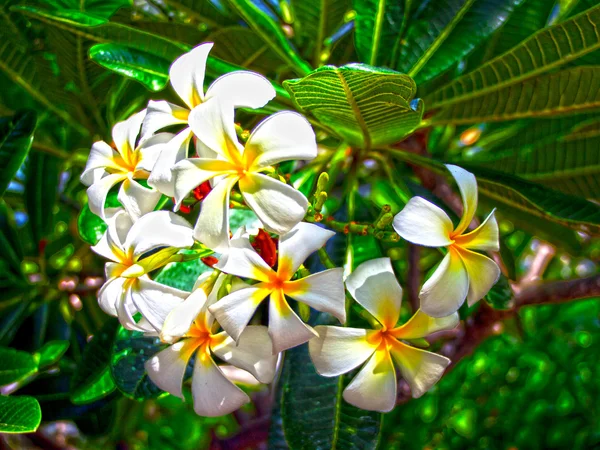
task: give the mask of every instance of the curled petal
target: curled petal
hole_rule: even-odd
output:
[[[467,297],[468,305],[471,306],[486,295],[495,283],[497,282],[501,272],[497,264],[489,258],[483,255],[464,249],[459,249],[459,253],[469,278],[469,288]]]
[[[213,46],[213,43],[203,43],[191,50],[174,61],[170,68],[169,74],[172,87],[190,109],[204,101],[204,83],[206,64],[209,53]]]
[[[132,289],[131,297],[135,306],[140,313],[149,323],[154,329],[160,332],[163,326],[165,320],[171,311],[182,304],[185,298],[189,297],[189,292],[182,291],[156,282],[148,279],[140,278]]]
[[[260,74],[248,71],[234,71],[221,76],[214,81],[208,89],[206,93],[206,100],[214,98],[230,103],[235,107],[260,108],[266,105],[276,94],[275,90],[269,81]]]
[[[182,392],[182,384],[188,362],[197,347],[192,339],[185,339],[170,346],[150,358],[145,364],[145,369],[152,382],[161,389],[184,400]]]
[[[232,247],[229,250],[226,258],[220,260],[215,267],[225,273],[265,282],[269,282],[274,274],[272,270],[258,254],[253,249]]]
[[[136,220],[147,213],[153,211],[161,197],[161,193],[153,189],[146,188],[130,177],[128,177],[123,182],[119,190],[118,199],[132,219]]]
[[[347,278],[346,283],[348,291],[354,299],[378,320],[383,325],[389,329],[394,328],[399,318],[402,298],[402,289],[396,278],[389,258],[378,258],[361,263]]]
[[[165,101],[156,101],[150,100],[148,104],[146,117],[144,119],[142,126],[142,135],[141,140],[142,142],[148,139],[156,132],[170,126],[182,124],[186,124],[190,110]]]
[[[446,330],[450,330],[458,326],[459,320],[458,312],[449,316],[440,318],[434,318],[425,314],[420,308],[406,323],[393,331],[393,335],[399,339],[417,339],[426,337],[429,335],[438,331]]]
[[[252,170],[259,170],[284,161],[295,160],[311,160],[317,156],[317,147],[315,134],[309,122],[300,114],[289,111],[282,111],[266,118],[254,129],[247,142],[244,153],[248,161],[252,161]]]
[[[478,196],[476,177],[471,173],[457,166],[451,165],[445,165],[454,178],[459,188],[461,194],[463,205],[463,214],[459,223],[454,232],[455,235],[460,235],[466,230],[473,219],[477,210]]]
[[[396,401],[396,376],[393,364],[390,356],[388,352],[384,350],[382,351],[376,351],[369,360],[343,392],[343,399],[349,403],[362,409],[374,411],[389,412],[394,408]]]
[[[402,376],[410,386],[413,398],[417,398],[422,396],[426,392],[441,378],[446,368],[450,363],[449,359],[440,355],[409,346],[397,341],[391,349],[391,355],[396,362]]]
[[[160,192],[170,197],[175,197],[175,179],[173,175],[172,169],[179,161],[183,160],[187,157],[188,149],[192,134],[190,129],[186,128],[175,136],[167,143],[162,145],[162,149],[150,173],[148,180],[148,185],[156,189]]]
[[[146,114],[146,110],[145,109],[131,116],[127,120],[117,123],[112,130],[112,135],[115,146],[121,155],[126,159],[126,155],[136,149],[137,145],[137,139],[141,126]]]
[[[90,186],[95,181],[97,169],[102,169],[102,173],[106,169],[114,169],[119,170],[120,168],[115,162],[115,158],[119,157],[116,151],[111,148],[105,141],[98,141],[93,144],[84,170],[81,176],[81,180],[85,185]]]
[[[206,307],[207,298],[203,289],[195,289],[183,302],[173,308],[167,315],[160,332],[161,341],[172,342],[177,338],[182,337],[190,328],[192,324]]]
[[[279,254],[279,274],[285,269],[289,274],[290,278],[311,254],[324,246],[328,239],[335,235],[335,233],[317,225],[304,222],[301,222],[296,225],[287,233],[281,236],[279,240],[278,250]]]
[[[492,212],[479,227],[469,233],[456,237],[455,240],[456,245],[466,249],[486,251],[499,251],[499,233],[498,226],[493,210]]]
[[[436,247],[447,246],[453,243],[450,237],[453,227],[452,222],[446,213],[440,208],[428,201],[420,197],[413,197],[401,211],[394,217],[393,226],[396,232],[404,239],[416,244],[431,247]]]
[[[194,368],[192,383],[192,393],[194,401],[194,409],[197,414],[208,417],[215,417],[228,414],[238,409],[244,404],[250,401],[249,397],[240,389],[227,379],[220,369],[215,363],[208,353],[200,352],[197,356]]]
[[[342,323],[346,321],[345,300],[345,296],[343,278],[343,269],[339,268],[336,268],[313,274],[301,279],[285,283],[284,290],[285,294],[298,301],[302,302],[319,311],[326,312],[332,314]]]
[[[376,339],[376,331],[363,329],[329,326],[318,326],[314,329],[319,335],[309,341],[309,350],[311,359],[318,373],[323,376],[332,377],[341,375],[350,371],[366,361],[375,351],[379,345],[381,339]]]
[[[161,247],[185,248],[193,245],[192,229],[189,223],[183,218],[169,211],[154,211],[143,216],[135,222],[128,234],[124,247],[127,249],[132,249],[134,257],[138,258],[145,253],[151,250]]]
[[[433,274],[424,284],[419,295],[422,311],[430,316],[438,318],[449,316],[458,310],[463,303],[469,291],[469,277],[462,260],[457,251],[451,247]]]
[[[247,173],[239,182],[239,188],[247,205],[254,211],[267,230],[281,235],[287,233],[304,218],[308,205],[307,199],[301,192],[286,184],[262,174],[254,173]]]
[[[109,192],[113,186],[127,178],[127,174],[119,173],[109,174],[96,181],[87,189],[88,201],[88,205],[91,211],[106,221],[105,210],[105,203]]]
[[[136,174],[138,171],[150,173],[154,166],[159,156],[165,147],[175,136],[171,133],[162,132],[151,137],[141,143],[137,150],[140,156],[140,159],[136,166]]]
[[[98,293],[98,297],[99,305],[104,312],[115,317],[117,316],[117,305],[124,293],[123,286],[125,279],[117,277],[107,280]]]
[[[291,308],[287,302],[284,295],[281,291],[277,290],[272,292],[269,304],[269,325],[268,330],[273,343],[273,355],[288,349],[303,344],[318,335],[310,326],[305,324]]]
[[[231,170],[231,166],[228,162],[216,160],[200,158],[188,158],[178,162],[171,170],[174,182],[174,195],[177,209],[184,199],[191,191],[204,182],[214,177],[226,174]],[[230,190],[234,182],[230,181]],[[229,206],[227,200],[227,207]]]

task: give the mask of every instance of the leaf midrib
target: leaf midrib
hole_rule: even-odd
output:
[[[335,72],[340,80],[342,87],[343,88],[349,103],[355,115],[356,120],[363,134],[363,145],[364,149],[368,151],[371,147],[371,137],[369,132],[368,127],[364,119],[356,101],[351,91],[345,78],[341,72],[337,67]]]

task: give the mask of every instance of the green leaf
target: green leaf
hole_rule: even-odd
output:
[[[37,121],[36,113],[33,111],[24,111],[16,114],[12,117],[8,118],[0,118],[0,198],[2,197],[6,189],[16,173],[23,163],[31,147],[33,140],[33,133],[35,129]]]
[[[130,6],[131,0],[45,0],[46,5],[61,10],[79,10],[107,19],[115,13],[120,8]]]
[[[317,66],[320,65],[322,49],[325,39],[333,34],[344,22],[344,16],[351,6],[351,0],[290,0],[290,4],[293,12],[294,20],[293,24],[295,33],[300,39],[302,44],[302,48],[311,48],[313,57],[313,65]]]
[[[125,396],[138,400],[152,398],[159,396],[163,391],[158,388],[149,378],[144,367],[145,362],[165,347],[158,338],[143,337],[143,333],[139,332],[131,331],[121,328],[119,332],[113,348],[113,353],[111,365],[111,370],[112,376],[117,387]]]
[[[149,53],[115,44],[96,44],[90,50],[89,54],[91,59],[103,67],[139,82],[150,90],[155,92],[164,89],[168,82],[168,73],[171,62],[160,57]]]
[[[73,403],[80,404],[90,403],[111,393],[115,388],[115,384],[111,377],[110,368],[112,357],[112,350],[117,337],[119,326],[119,321],[111,317],[88,343],[85,347],[83,352],[82,359],[72,379],[70,396]]]
[[[58,158],[48,154],[33,152],[27,161],[26,174],[25,197],[27,211],[29,218],[29,225],[32,231],[35,242],[38,244],[53,231],[54,225],[54,207],[58,196],[59,178],[62,161]]]
[[[39,367],[41,368],[57,363],[60,358],[62,357],[69,347],[69,341],[61,340],[55,341],[50,341],[45,344],[38,352],[36,352],[39,357]]]
[[[418,20],[411,20],[401,48],[396,69],[406,73],[415,79],[416,83],[420,85],[442,73],[471,52],[507,20],[521,0],[445,0],[441,1],[429,2],[419,16]]]
[[[443,108],[432,117],[430,124],[437,124],[451,123],[456,124],[480,122],[502,121],[526,118],[548,117],[588,112],[597,110],[600,106],[600,96],[595,86],[600,86],[600,66],[580,66],[517,83],[461,102],[455,102],[451,105]]]
[[[12,348],[4,347],[0,347],[0,360],[2,363],[0,366],[0,386],[2,386],[19,381],[37,372],[38,368],[38,363],[35,357],[26,352],[16,350]]]
[[[12,210],[2,201],[0,201],[0,248],[2,248],[2,252],[0,255],[0,259],[6,261],[9,267],[5,268],[4,273],[0,273],[0,277],[14,277],[21,278],[21,263],[23,259],[23,253],[20,236],[14,218]]]
[[[345,402],[342,397],[342,390],[351,377],[322,377],[316,371],[310,359],[307,344],[286,351],[283,370],[280,381],[282,393],[280,408],[284,435],[290,449],[304,449],[308,448],[319,449],[375,449],[379,440],[382,414],[359,409]]]
[[[600,48],[600,6],[599,6],[563,22],[540,31],[506,53],[497,57],[473,71],[454,80],[425,99],[428,108],[435,109],[448,106],[458,102],[462,102],[481,95],[499,90],[528,79],[574,60],[588,53]]]
[[[191,261],[172,263],[164,267],[158,274],[154,280],[160,283],[179,289],[191,292],[196,281],[201,274],[208,271],[212,271],[213,270],[199,259]],[[213,252],[207,252],[207,257]]]
[[[311,67],[297,53],[285,35],[280,25],[262,8],[251,0],[228,0],[228,2],[238,13],[250,27],[254,31],[263,38],[264,42],[270,45],[272,51],[278,55],[282,60],[287,62],[295,71],[301,75],[306,75],[311,71]]]
[[[14,396],[10,397],[4,396],[0,396],[0,433],[27,433],[36,431],[41,422],[41,409],[39,403],[35,398],[26,396]]]
[[[183,12],[192,18],[203,24],[207,25],[212,28],[217,28],[224,25],[229,25],[235,22],[235,18],[220,0],[207,0],[203,1],[195,0],[164,0],[165,3],[177,10]]]
[[[406,24],[404,1],[390,0],[353,0],[353,6],[356,12],[355,25],[355,45],[360,61],[373,65],[387,65],[393,49],[397,42],[402,29]]]
[[[375,146],[397,142],[411,132],[419,125],[422,115],[422,102],[413,99],[416,92],[414,81],[406,75],[396,72],[360,64],[352,64],[338,68],[333,66],[323,66],[302,79],[284,81],[284,86],[290,93],[295,104],[304,112],[313,116],[323,124],[338,134],[352,146],[368,149]]]
[[[512,309],[513,293],[507,278],[502,273],[498,280],[485,297],[485,301],[494,309],[507,310]]]

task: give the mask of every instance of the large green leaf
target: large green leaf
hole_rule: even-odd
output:
[[[250,0],[228,0],[228,2],[239,14],[244,20],[256,33],[262,37],[265,42],[270,45],[272,51],[285,61],[300,75],[306,75],[311,71],[311,67],[298,54],[285,35],[279,23],[275,22],[274,18],[261,8],[260,5]]]
[[[0,360],[2,363],[0,366],[0,386],[2,386],[19,381],[37,372],[38,368],[38,362],[34,356],[26,352],[16,350],[12,348],[4,347],[0,347]]]
[[[360,64],[353,64],[342,67],[323,66],[302,79],[284,81],[284,86],[290,93],[294,101],[302,111],[313,116],[323,124],[342,137],[352,146],[366,148],[397,142],[412,131],[419,125],[422,115],[422,102],[413,99],[416,91],[414,81],[406,75],[396,72]]]
[[[159,56],[153,54],[116,44],[97,44],[90,48],[89,54],[90,58],[103,67],[139,82],[152,91],[160,91],[168,84],[168,73],[171,62]]]
[[[10,397],[4,396],[0,396],[0,433],[27,433],[36,431],[41,422],[41,409],[39,403],[35,398],[26,396],[14,396]]]
[[[111,378],[110,369],[112,354],[112,350],[119,328],[119,321],[111,317],[94,336],[84,349],[81,361],[71,381],[71,391],[70,395],[73,402],[77,404],[81,404],[90,403],[114,391],[115,385]]]
[[[67,350],[70,344],[69,341],[63,340],[57,340],[53,341],[46,342],[38,352],[36,352],[39,357],[39,367],[43,368],[57,363]]]
[[[353,6],[356,12],[355,25],[355,44],[360,61],[373,65],[382,65],[387,63],[398,38],[405,21],[404,12],[404,1],[392,0],[353,0]]]
[[[30,227],[36,244],[39,243],[53,231],[54,223],[54,208],[58,195],[59,181],[59,177],[62,164],[62,160],[54,156],[44,153],[31,152],[27,162],[26,173],[25,198]]]
[[[564,70],[555,74],[549,74],[521,82],[460,102],[456,102],[449,106],[441,109],[431,120],[432,124],[454,123],[452,124],[498,121],[526,118],[549,117],[595,111],[600,108],[600,66],[582,66]]]
[[[396,69],[411,75],[419,85],[433,78],[447,69],[472,51],[507,20],[521,0],[442,0],[428,3],[417,20],[411,21],[402,45],[397,64]]]
[[[471,99],[480,95],[490,93],[524,81],[535,76],[567,63],[595,50],[600,48],[600,5],[566,21],[540,31],[506,53],[495,58],[477,69],[458,78],[426,98],[428,108],[435,109]]]
[[[375,449],[379,440],[382,414],[359,409],[345,402],[342,398],[342,391],[349,380],[348,376],[328,378],[320,376],[316,371],[310,359],[307,344],[286,351],[283,371],[280,379],[282,395],[280,407],[284,436],[291,449]]]
[[[12,117],[6,118],[0,118],[0,198],[2,197],[6,189],[16,173],[23,163],[31,147],[33,140],[33,133],[35,129],[37,120],[36,113],[32,111],[24,111],[16,114]]]
[[[351,4],[351,0],[291,0],[290,3],[294,17],[294,29],[295,33],[300,39],[304,47],[311,47],[313,58],[313,65],[317,66],[320,65],[320,59],[324,41],[328,37],[332,35],[343,23],[345,14],[350,8]]]
[[[84,11],[90,14],[104,18],[108,18],[114,14],[119,8],[129,6],[130,6],[131,0],[44,0],[46,5],[57,9],[74,10]]]
[[[81,238],[83,240],[91,245],[96,245],[105,232],[108,226],[99,216],[90,211],[89,206],[86,204],[82,209],[78,217],[78,231]],[[113,208],[121,206],[116,193],[109,193],[105,205],[106,208]]]
[[[157,397],[163,392],[150,380],[144,366],[145,362],[165,347],[158,338],[143,337],[143,333],[139,332],[131,331],[121,328],[114,343],[113,348],[112,362],[110,367],[112,376],[117,387],[122,393],[128,397],[138,400]]]

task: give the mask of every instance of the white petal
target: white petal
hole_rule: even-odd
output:
[[[107,196],[112,187],[127,177],[127,174],[117,173],[115,174],[109,174],[98,180],[87,189],[88,205],[91,211],[103,219],[106,219],[104,208]]]
[[[243,150],[243,146],[239,143],[235,130],[233,105],[228,104],[224,104],[215,97],[194,108],[191,112],[189,118],[189,125],[193,131],[194,135],[207,147],[218,154],[224,159],[231,162],[240,162]]]
[[[286,184],[262,174],[254,173],[247,173],[239,182],[239,188],[247,205],[254,211],[266,229],[280,235],[288,232],[304,218],[308,205],[307,199],[301,192]]]
[[[88,159],[84,170],[80,178],[83,184],[90,186],[94,181],[95,173],[98,169],[113,168],[118,168],[114,161],[118,156],[117,152],[110,147],[105,141],[97,141],[92,145]]]
[[[134,256],[138,257],[151,250],[161,247],[187,248],[193,245],[192,229],[188,222],[183,218],[169,211],[154,211],[143,216],[134,223],[127,237],[124,247],[127,249],[133,249]]]
[[[268,80],[260,74],[248,71],[234,71],[221,76],[214,81],[208,89],[206,93],[206,101],[214,97],[222,101],[229,102],[236,107],[244,107],[256,109],[264,106],[275,97],[276,93],[274,88]]]
[[[145,368],[151,381],[161,389],[184,400],[182,392],[182,383],[189,360],[196,349],[196,346],[192,339],[185,339],[170,346],[150,358],[145,364]]]
[[[136,171],[141,170],[150,173],[154,166],[160,154],[165,147],[174,137],[173,133],[162,132],[164,133],[159,133],[149,138],[141,143],[137,150],[140,156],[140,160],[136,166]]]
[[[209,307],[210,312],[225,331],[236,341],[238,341],[242,333],[259,305],[270,292],[261,282],[259,284],[232,292]]]
[[[440,208],[421,197],[413,197],[401,211],[394,217],[393,224],[394,229],[402,238],[416,244],[431,247],[436,247],[447,246],[451,244],[450,234],[453,230],[453,226],[452,222],[446,213]]]
[[[123,252],[123,244],[126,240],[127,235],[133,224],[131,216],[122,208],[118,208],[111,217],[107,216],[107,220],[108,228],[107,233],[109,237],[110,244],[114,246],[117,245]],[[110,210],[106,208],[105,213]]]
[[[224,361],[249,372],[260,382],[267,384],[272,382],[275,375],[277,361],[278,357],[272,354],[272,343],[267,330],[266,326],[248,326],[240,336],[237,343],[230,337],[225,332],[221,333],[224,339],[221,343],[211,348],[212,352]]]
[[[282,111],[266,118],[254,129],[246,144],[244,152],[247,158],[253,159],[252,168],[256,170],[274,165],[283,161],[296,160],[311,160],[317,156],[317,147],[315,134],[309,122],[300,114],[289,111]]]
[[[203,353],[199,353],[195,362],[194,371],[192,382],[192,392],[194,400],[194,409],[197,414],[208,417],[215,417],[228,414],[238,409],[244,404],[250,401],[249,397],[240,389],[227,379],[209,355]]]
[[[211,178],[225,174],[231,169],[230,163],[223,161],[201,158],[188,158],[180,161],[172,167],[171,171],[174,182],[174,195],[176,203],[176,207],[179,208],[180,204],[189,194],[194,189],[198,186]],[[233,186],[233,180],[230,185]],[[229,206],[227,200],[227,208]]]
[[[486,295],[495,283],[497,282],[501,272],[497,264],[489,258],[483,255],[464,249],[460,249],[459,253],[469,278],[469,288],[467,298],[470,307]]]
[[[426,337],[429,335],[438,331],[446,330],[450,330],[456,327],[459,322],[459,316],[457,312],[449,316],[440,318],[434,318],[425,314],[420,308],[405,324],[393,331],[393,335],[399,339],[417,339]]]
[[[142,126],[142,135],[141,140],[142,142],[148,139],[157,131],[170,126],[182,124],[187,124],[187,118],[189,114],[189,109],[184,108],[163,100],[159,101],[150,100],[148,104],[146,116],[144,119]]]
[[[137,313],[137,309],[136,309],[132,299],[132,285],[135,283],[125,283],[125,293],[117,304],[117,312],[119,321],[124,328],[129,330],[145,332],[150,331],[155,331],[155,329],[146,321],[141,320],[137,323],[133,316],[133,315]]]
[[[228,253],[226,258],[223,258],[214,266],[223,272],[241,277],[267,282],[275,275],[271,268],[266,263],[254,250],[242,247],[243,248],[231,248]]]
[[[306,325],[290,307],[281,291],[276,290],[271,293],[269,305],[269,322],[268,331],[273,343],[273,355],[288,349],[303,344],[318,335],[310,326]]]
[[[361,409],[384,412],[388,412],[392,410],[396,403],[396,376],[394,367],[390,356],[387,351],[377,351],[371,357],[367,363],[352,381],[346,388],[343,393],[344,400],[353,405]]]
[[[181,337],[188,332],[192,324],[197,318],[201,311],[206,308],[207,298],[203,289],[195,289],[183,302],[176,306],[169,312],[164,321],[160,334],[161,340],[167,342],[171,342],[177,338]]]
[[[319,311],[329,313],[333,315],[342,323],[346,321],[345,301],[345,293],[343,279],[343,268],[334,268],[318,273],[310,275],[304,278],[286,283],[284,289],[286,295],[298,301],[302,302]]]
[[[136,284],[132,289],[132,299],[135,306],[140,313],[156,330],[160,332],[167,317],[172,310],[183,303],[184,299],[188,297],[190,293],[161,284],[151,280],[140,278]]]
[[[213,46],[213,43],[203,43],[176,59],[171,66],[169,72],[171,84],[173,88],[179,96],[187,105],[191,109],[204,100],[204,83],[206,64],[210,50]]]
[[[397,341],[391,349],[391,355],[396,362],[402,376],[410,386],[413,398],[417,398],[422,396],[426,392],[440,379],[450,362],[449,359],[440,355],[409,346]]]
[[[194,237],[209,248],[215,251],[222,252],[226,251],[229,246],[229,203],[230,191],[237,181],[236,177],[230,176],[218,182],[202,202],[201,211],[194,229]]]
[[[380,340],[376,340],[372,336],[376,331],[362,329],[330,326],[318,326],[313,329],[319,334],[308,342],[310,355],[317,371],[321,376],[333,377],[346,373],[357,367],[364,362],[373,354],[379,344]]]
[[[161,193],[155,190],[144,187],[136,181],[129,177],[124,180],[119,190],[118,199],[132,219],[135,220],[148,213],[153,211],[161,197]]]
[[[463,205],[463,214],[459,223],[459,224],[455,230],[455,234],[461,234],[466,230],[473,219],[477,208],[478,198],[477,184],[475,176],[471,173],[457,166],[451,165],[446,165],[447,169],[450,171],[458,186],[461,194]]]
[[[173,167],[180,161],[187,157],[188,149],[192,134],[190,129],[186,128],[175,136],[174,138],[167,143],[162,145],[162,149],[151,171],[148,181],[149,186],[153,187],[162,193],[170,197],[175,197],[175,183],[172,171]]]
[[[420,292],[419,296],[423,312],[430,316],[439,318],[449,316],[458,310],[463,303],[469,290],[469,278],[462,260],[456,251],[451,247],[446,255],[430,278],[425,282]]]
[[[346,284],[348,291],[354,299],[378,320],[383,325],[389,329],[394,328],[399,318],[402,296],[402,289],[396,278],[389,258],[379,258],[367,261],[361,264],[347,277]]]
[[[304,222],[301,222],[296,225],[287,233],[280,237],[278,248],[278,261],[279,273],[285,268],[289,273],[291,277],[311,254],[324,246],[328,239],[335,235],[335,232],[326,229],[317,225]]]
[[[468,249],[486,251],[499,251],[499,231],[497,222],[493,210],[482,224],[474,230],[469,233],[456,237],[455,240],[456,245]]]
[[[104,312],[115,317],[117,316],[117,304],[123,294],[123,284],[126,279],[120,278],[112,278],[107,280],[98,293],[98,297],[99,305]]]
[[[108,229],[95,246],[90,247],[97,254],[116,263],[122,262],[124,254],[119,240],[116,228],[114,224],[109,224]]]
[[[137,145],[137,137],[140,132],[140,129],[146,113],[146,109],[134,114],[124,121],[115,124],[112,130],[112,135],[115,146],[121,155],[127,154],[136,149]]]

